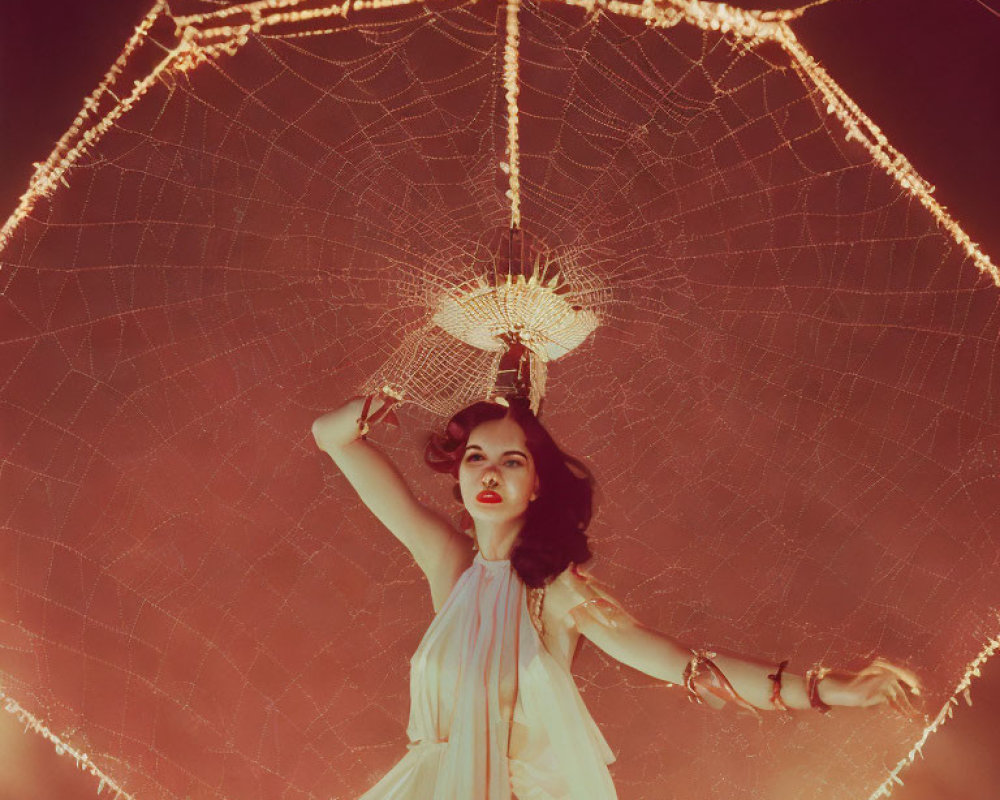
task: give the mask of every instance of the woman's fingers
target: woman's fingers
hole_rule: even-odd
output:
[[[917,721],[921,719],[921,715],[918,709],[910,702],[908,691],[909,686],[886,674],[885,679],[886,681],[875,696],[875,703],[886,703],[895,711],[912,720]]]
[[[904,668],[882,659],[875,659],[872,665],[885,671],[890,673],[897,678],[900,682],[908,687],[913,694],[920,694],[920,683],[915,673]]]
[[[909,719],[916,721],[920,720],[921,716],[919,711],[914,707],[909,698],[906,691],[900,686],[896,684],[893,688],[890,696],[889,703],[893,709]]]
[[[916,709],[912,705],[904,694],[899,694],[896,699],[894,706],[902,715],[908,718],[913,718],[916,713]]]
[[[910,700],[910,694],[919,695],[921,690],[920,683],[915,673],[878,657],[861,670],[850,680],[848,685],[853,687],[860,695],[861,705],[868,706],[886,704],[895,711],[909,719],[917,721],[923,717]]]
[[[855,675],[849,684],[856,685],[870,677],[883,676],[890,677],[907,687],[914,695],[919,695],[921,690],[919,679],[912,671],[903,668],[882,659],[876,659]]]

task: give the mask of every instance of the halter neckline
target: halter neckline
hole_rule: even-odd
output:
[[[480,563],[488,565],[502,565],[510,563],[510,559],[487,559],[482,555],[481,551],[477,551],[474,560]]]

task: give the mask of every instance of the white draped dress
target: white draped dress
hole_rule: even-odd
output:
[[[549,652],[531,621],[525,586],[507,560],[486,560],[478,552],[427,630],[410,662],[411,706],[408,727],[408,752],[361,800],[616,800],[617,796],[607,766],[615,757],[583,702],[566,663]]]

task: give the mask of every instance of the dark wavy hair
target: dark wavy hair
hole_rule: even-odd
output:
[[[524,523],[510,556],[512,566],[525,584],[534,588],[541,587],[560,574],[571,564],[583,564],[592,557],[585,531],[592,517],[594,481],[590,472],[581,462],[562,451],[531,410],[526,398],[513,398],[508,408],[493,402],[478,402],[459,411],[448,422],[443,433],[432,433],[426,446],[424,460],[431,469],[458,478],[460,465],[471,432],[480,424],[510,416],[522,429],[539,478],[538,497],[528,506]],[[463,510],[460,525],[465,531],[472,527],[472,518]],[[462,502],[460,488],[457,482],[453,490],[456,501]]]

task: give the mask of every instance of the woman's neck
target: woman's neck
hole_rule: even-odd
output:
[[[525,521],[519,519],[497,522],[478,520],[474,520],[474,535],[480,552],[485,560],[504,560],[508,559]]]

